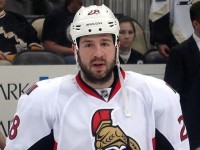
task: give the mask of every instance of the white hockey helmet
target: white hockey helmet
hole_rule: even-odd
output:
[[[120,27],[119,28],[119,23],[117,19],[114,15],[112,11],[107,7],[104,4],[100,6],[92,5],[88,7],[86,7],[82,6],[76,14],[72,23],[71,22],[70,30],[70,34],[72,38],[73,42],[77,47],[76,39],[82,36],[88,35],[99,34],[107,33],[114,34],[115,36],[115,46],[117,43],[117,41],[119,33]]]

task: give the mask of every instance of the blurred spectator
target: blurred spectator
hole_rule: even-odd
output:
[[[0,149],[3,150],[5,146],[6,142],[5,138],[4,137],[0,131]]]
[[[9,11],[10,11],[23,15],[29,15],[33,14],[33,2],[36,0],[6,0],[5,9]],[[40,6],[39,4],[38,6]]]
[[[143,54],[142,54],[135,50],[131,48],[133,42],[136,34],[135,27],[133,21],[133,19],[127,16],[123,16],[123,15],[119,17],[118,18],[120,26],[119,37],[120,44],[119,51],[119,59],[121,64],[143,64],[144,62],[144,58]]]
[[[61,54],[66,57],[66,63],[69,64],[75,64],[75,60],[71,46],[72,42],[68,39],[66,33],[67,29],[73,20],[75,13],[80,9],[83,4],[83,0],[65,0],[65,5],[56,9],[49,13],[45,19],[43,28],[43,32],[42,39],[44,46],[44,48],[50,51]]]
[[[32,0],[33,8],[33,14],[36,15],[46,15],[52,11],[53,9],[63,6],[65,2],[65,0]]]
[[[48,0],[30,0],[28,1],[32,1],[32,11],[33,9],[32,15],[47,15],[49,11],[48,7],[47,3],[48,5]]]
[[[0,49],[4,54],[6,53],[10,53],[15,54],[19,51],[27,48],[28,47],[34,47],[32,46],[43,47],[39,44],[40,42],[37,37],[37,33],[36,31],[26,19],[24,16],[17,14],[16,13],[4,10],[6,0],[0,0]]]
[[[27,16],[26,17],[30,15],[45,15],[49,12],[51,8],[50,7],[52,6],[52,2],[51,1],[55,2],[59,4],[60,3],[58,2],[62,0],[8,0],[6,2],[5,9],[9,11],[10,11],[23,15]]]
[[[152,0],[150,12],[150,17],[149,15],[150,20],[149,25],[150,23],[150,40],[151,44],[155,45],[156,47],[159,51],[162,56],[167,60],[168,57],[170,52],[170,49],[174,46],[180,43],[181,43],[191,36],[193,31],[192,25],[190,20],[189,11],[191,4],[193,0],[184,1],[176,0]]]
[[[198,75],[200,74],[200,1],[198,1],[193,4],[190,9],[190,15],[192,24],[194,28],[194,32],[192,36],[188,39],[182,43],[172,48],[169,57],[166,67],[165,75],[164,80],[177,91],[180,95],[180,100],[184,117],[185,119],[186,127],[190,121],[190,116],[188,113],[192,107],[190,108],[191,104],[191,100],[188,97],[192,87],[196,80]],[[188,134],[190,131],[188,127],[188,129]]]

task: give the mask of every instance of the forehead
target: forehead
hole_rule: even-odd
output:
[[[129,22],[123,22],[121,23],[120,24],[120,29],[131,29],[129,28],[133,29],[133,27],[131,23]]]
[[[104,40],[109,41],[113,41],[112,35],[110,34],[96,34],[92,35],[87,35],[80,38],[80,42],[89,41]]]

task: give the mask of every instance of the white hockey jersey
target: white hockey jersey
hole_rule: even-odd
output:
[[[162,80],[132,72],[124,72],[122,69],[122,74],[124,78],[124,82],[128,95],[131,113],[130,117],[125,116],[124,109],[124,103],[120,83],[118,77],[115,81],[109,93],[104,88],[102,96],[96,91],[83,82],[79,75],[68,75],[52,79],[41,81],[19,99],[17,110],[7,141],[5,150],[27,150],[51,133],[52,128],[55,142],[54,150],[99,150],[120,149],[151,150],[155,149],[155,129],[157,128],[168,140],[176,150],[189,150],[189,145],[187,133],[184,123],[179,101],[179,95],[169,87]],[[108,102],[102,98],[108,96]]]
[[[190,13],[189,10],[191,6],[191,5],[194,0],[152,0],[152,2],[150,12],[150,17],[149,15],[150,20],[154,23],[160,19],[167,14],[170,16],[168,22],[164,22],[167,24],[171,24],[170,28],[173,35],[178,42],[179,44],[189,38],[192,34],[194,29],[193,29],[190,17]],[[160,24],[160,28],[164,27],[162,26],[164,25]],[[159,28],[155,28],[156,31]]]

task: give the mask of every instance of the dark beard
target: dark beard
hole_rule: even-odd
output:
[[[88,67],[83,64],[81,59],[78,53],[77,52],[78,58],[78,62],[81,70],[85,79],[90,82],[95,84],[99,84],[106,83],[112,76],[113,71],[115,66],[116,66],[116,59],[114,59],[110,67],[110,68],[107,69],[104,77],[99,77],[99,78],[94,75],[94,73],[90,72],[92,71],[86,68]],[[102,58],[98,58],[93,60],[91,61],[94,61],[98,59],[103,60]]]

